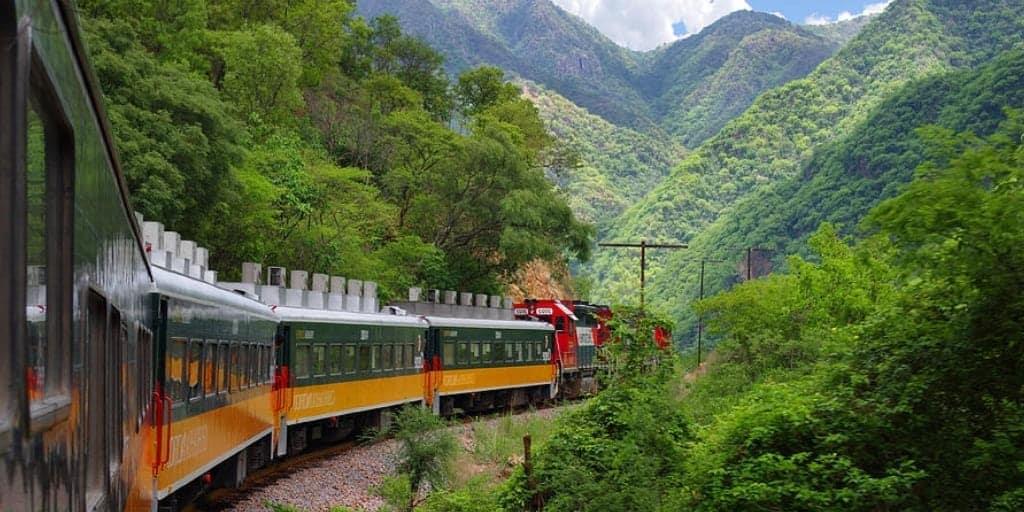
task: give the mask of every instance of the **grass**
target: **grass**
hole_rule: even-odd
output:
[[[542,444],[549,439],[555,429],[553,419],[548,419],[530,414],[523,416],[504,415],[496,420],[488,420],[476,419],[473,424],[473,431],[475,439],[473,454],[475,462],[483,464],[506,464],[512,460],[519,460],[523,454],[523,437],[529,433],[535,446]]]

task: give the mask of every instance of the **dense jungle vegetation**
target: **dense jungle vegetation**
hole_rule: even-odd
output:
[[[411,285],[500,292],[505,279],[526,263],[538,259],[562,263],[569,257],[587,258],[593,229],[577,219],[541,170],[561,152],[531,103],[495,68],[473,68],[450,80],[440,53],[402,31],[394,18],[384,17],[368,22],[355,15],[353,1],[252,2],[192,0],[174,3],[123,0],[79,2],[82,21],[136,209],[210,248],[212,265],[230,275],[246,260],[380,281],[385,298]]]

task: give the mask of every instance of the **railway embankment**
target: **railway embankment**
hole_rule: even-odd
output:
[[[259,477],[242,489],[223,493],[208,504],[219,510],[243,512],[266,512],[274,504],[305,512],[328,511],[333,509],[375,511],[384,507],[385,503],[378,490],[397,471],[399,442],[388,439],[368,444],[348,444],[325,450],[285,465],[274,473]],[[453,487],[500,481],[522,460],[522,437],[528,434],[538,442],[542,442],[553,429],[554,419],[575,405],[565,405],[507,415],[501,415],[465,420],[448,427],[458,440],[459,450],[454,459]]]

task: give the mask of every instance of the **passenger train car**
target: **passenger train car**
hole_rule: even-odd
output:
[[[0,286],[0,510],[103,510],[148,509],[153,505],[151,464],[153,457],[152,401],[153,337],[147,299],[152,280],[102,106],[101,95],[85,57],[73,8],[66,3],[46,0],[0,1],[0,268],[4,273]]]

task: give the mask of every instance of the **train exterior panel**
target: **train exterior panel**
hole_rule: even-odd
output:
[[[256,301],[206,283],[154,266],[157,291],[151,298],[157,320],[158,356],[157,373],[162,395],[164,416],[155,433],[159,463],[157,467],[157,496],[161,501],[210,472],[212,478],[231,483],[246,471],[237,467],[250,465],[248,459],[259,455],[269,459],[274,430],[278,423],[273,390],[274,344],[278,320],[270,308]]]
[[[287,375],[290,385],[284,397],[289,441],[289,446],[279,445],[278,454],[305,449],[312,437],[322,438],[326,429],[329,435],[341,436],[352,424],[350,416],[360,413],[374,412],[413,402],[421,402],[424,396],[423,353],[425,343],[426,323],[417,317],[335,311],[305,308],[280,307],[276,309],[282,320],[280,331],[283,342],[282,372]]]
[[[491,320],[436,317],[426,317],[429,324],[431,374],[429,378],[430,395],[428,399],[436,411],[448,415],[457,409],[465,411],[484,410],[507,405],[518,405],[554,396],[556,375],[551,363],[553,344],[553,331],[550,325],[540,322]]]
[[[116,510],[151,507],[150,396],[152,346],[145,297],[152,283],[104,115],[101,98],[84,53],[73,8],[64,3],[45,0],[1,1],[0,9],[0,267],[11,274],[0,280],[0,497],[1,510]]]

